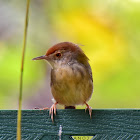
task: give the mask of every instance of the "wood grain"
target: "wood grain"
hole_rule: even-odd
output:
[[[67,109],[63,110],[57,110],[57,114],[55,118],[54,122],[51,121],[48,110],[23,110],[22,113],[22,139],[31,140],[35,139],[36,140],[40,139],[43,140],[47,140],[59,139],[59,134],[60,124],[62,128],[61,140],[62,139],[63,140],[72,139],[71,136],[94,136],[93,139],[98,140],[102,140],[100,139],[107,140],[117,140],[115,139],[121,140],[125,139],[130,140],[139,140],[140,138],[140,110],[93,110],[92,118],[91,120],[87,112],[86,114],[84,110],[70,110]],[[11,140],[16,139],[17,115],[17,111],[15,110],[0,110],[0,140]]]

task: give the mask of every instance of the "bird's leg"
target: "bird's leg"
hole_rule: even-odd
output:
[[[59,102],[55,102],[51,107],[49,113],[49,115],[51,115],[52,122],[53,120],[53,114],[57,115],[56,114],[56,106],[58,103]]]
[[[92,109],[85,101],[85,105],[87,106],[85,109],[85,113],[88,108],[89,112],[89,114],[91,119],[92,113]]]

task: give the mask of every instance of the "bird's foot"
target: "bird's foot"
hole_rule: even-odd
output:
[[[51,107],[49,111],[49,115],[51,115],[51,118],[53,122],[54,115],[53,117],[54,113],[56,116],[56,106],[58,103],[59,102],[55,102]]]
[[[88,108],[89,112],[89,114],[91,119],[92,113],[92,109],[85,101],[85,103],[87,107],[85,109],[85,113]]]
[[[41,110],[48,110],[50,108],[46,107]]]
[[[34,109],[44,110],[48,110],[50,108],[46,107],[44,108],[35,107]]]

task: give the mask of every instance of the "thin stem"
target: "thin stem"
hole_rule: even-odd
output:
[[[22,105],[22,92],[23,80],[23,76],[24,62],[25,53],[26,45],[27,35],[28,21],[29,12],[30,0],[27,0],[26,12],[25,23],[24,31],[23,44],[22,56],[21,67],[20,80],[20,84],[19,99],[19,107],[18,111],[17,124],[17,140],[21,140],[21,119],[22,111],[21,113]]]

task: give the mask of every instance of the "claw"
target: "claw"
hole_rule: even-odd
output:
[[[44,110],[48,110],[50,108],[46,107],[44,108],[35,107],[34,109]]]
[[[92,113],[92,109],[85,101],[85,103],[87,107],[85,109],[85,113],[88,108],[89,112],[89,114],[91,119]]]
[[[50,109],[49,114],[50,116],[51,114],[51,118],[53,122],[54,115],[53,117],[54,113],[56,116],[56,105],[59,103],[57,102],[53,104]]]
[[[46,107],[44,108],[42,109],[44,110],[48,110],[50,108]]]

